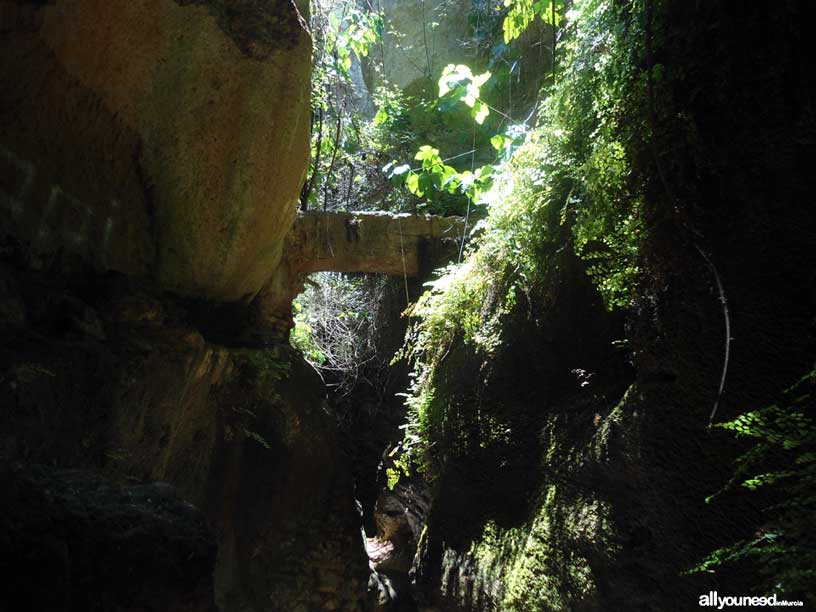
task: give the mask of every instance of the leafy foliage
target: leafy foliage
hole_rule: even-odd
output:
[[[473,172],[466,170],[458,173],[454,167],[446,164],[439,154],[439,150],[428,145],[423,145],[416,154],[414,159],[422,163],[416,170],[405,164],[394,166],[393,162],[385,166],[384,171],[390,171],[390,176],[400,183],[404,184],[411,193],[419,197],[427,195],[434,196],[443,193],[453,194],[462,193],[471,201],[475,203],[481,203],[481,196],[492,184],[493,165],[485,165],[478,168]]]
[[[483,209],[470,210],[490,184],[491,148],[498,150],[499,160],[506,160],[517,140],[513,135],[505,141],[490,143],[499,131],[509,135],[515,125],[522,125],[498,108],[514,107],[513,78],[518,83],[521,60],[518,50],[496,40],[496,28],[500,28],[503,11],[501,5],[475,1],[468,17],[473,29],[473,38],[461,44],[474,47],[476,64],[488,63],[492,69],[476,74],[469,66],[449,64],[438,78],[438,91],[432,91],[430,70],[426,87],[420,83],[411,86],[411,91],[402,91],[382,79],[384,52],[371,52],[380,44],[385,31],[399,38],[370,2],[366,5],[348,0],[315,0],[312,4],[312,25],[314,45],[312,152],[310,168],[300,197],[300,209],[321,207],[325,210],[381,209],[420,210],[437,214],[483,215]],[[453,153],[428,173],[425,167],[412,168],[403,161],[414,158],[420,145]],[[362,67],[381,84],[373,94],[375,112],[371,118],[362,99],[367,95],[355,89],[360,83]],[[432,30],[438,23],[425,24]],[[506,93],[507,100],[496,101]],[[456,170],[451,180],[450,169]]]
[[[383,209],[424,210],[438,214],[464,214],[468,195],[486,187],[487,170],[475,176],[470,172],[442,189],[421,189],[420,182],[427,187],[439,177],[412,178],[406,167],[403,172],[393,173],[391,169],[399,165],[395,162],[384,167],[389,159],[403,159],[414,156],[419,143],[436,141],[435,135],[464,131],[470,143],[470,135],[459,115],[452,110],[453,100],[449,100],[446,112],[440,113],[436,98],[419,91],[409,94],[385,81],[372,93],[376,112],[371,117],[364,112],[366,92],[358,91],[363,58],[375,73],[382,73],[381,54],[370,53],[373,46],[380,44],[384,25],[382,15],[370,9],[363,10],[349,0],[326,0],[313,5],[314,55],[312,133],[312,152],[310,170],[301,194],[300,208],[321,207],[325,210]],[[488,108],[482,100],[468,101],[481,122],[487,116]],[[394,189],[407,184],[408,190]]]
[[[471,113],[477,124],[482,125],[489,114],[489,105],[480,98],[480,88],[490,79],[491,75],[489,71],[475,76],[468,66],[448,64],[444,70],[439,80],[439,97],[443,98],[447,96],[455,100],[464,102],[471,109]]]
[[[435,199],[440,194],[463,194],[470,204],[480,205],[485,203],[482,197],[492,186],[495,165],[487,164],[468,170],[458,171],[441,158],[439,149],[423,144],[413,158],[421,163],[420,168],[413,168],[408,164],[389,163],[383,169],[396,184],[403,185],[413,194],[419,197],[428,195]],[[489,81],[491,75],[489,71],[475,76],[468,66],[449,64],[438,81],[439,98],[464,102],[471,110],[471,116],[478,125],[483,124],[490,111],[490,106],[480,98],[482,86]],[[507,161],[515,148],[522,142],[527,132],[526,125],[511,125],[504,134],[496,134],[489,140],[501,160]]]
[[[458,453],[456,440],[444,432],[454,431],[459,408],[451,406],[440,377],[452,346],[458,343],[488,361],[502,346],[503,327],[509,315],[533,300],[544,303],[561,248],[571,248],[588,263],[588,270],[609,308],[627,307],[633,298],[639,275],[638,257],[645,230],[642,220],[644,180],[632,171],[632,160],[640,151],[645,103],[641,31],[634,27],[630,7],[614,6],[599,0],[578,2],[561,25],[567,36],[562,43],[564,73],[539,112],[538,126],[525,135],[511,132],[494,137],[493,146],[510,159],[494,170],[491,189],[480,196],[489,213],[477,226],[477,235],[463,264],[447,268],[410,312],[415,317],[402,356],[413,361],[416,373],[407,403],[411,414],[404,445],[431,474],[435,463],[446,461],[441,453]]]
[[[358,61],[368,56],[371,47],[379,41],[382,35],[383,25],[382,16],[350,6],[345,5],[340,16],[336,11],[328,13],[328,21],[329,27],[325,30],[326,35],[325,52],[331,58],[331,62],[336,73],[346,79],[351,79],[350,71],[352,64],[352,55],[356,56]]]
[[[537,16],[553,26],[558,26],[561,21],[561,17],[564,7],[563,3],[552,0],[504,0],[504,6],[510,8],[503,22],[504,40],[507,44],[520,36]]]
[[[349,0],[324,0],[312,2],[311,28],[313,33],[313,58],[310,168],[300,196],[300,208],[317,207],[322,194],[322,209],[336,208],[339,200],[349,201],[355,186],[355,179],[360,176],[357,169],[364,156],[365,141],[360,129],[361,120],[358,101],[361,94],[355,87],[352,71],[354,65],[370,55],[370,50],[381,41],[383,26],[382,16],[375,12],[361,9]]]
[[[750,491],[763,490],[772,501],[766,504],[766,521],[751,538],[714,551],[690,572],[712,571],[722,566],[743,560],[755,563],[766,580],[761,586],[768,593],[781,590],[791,594],[796,593],[816,601],[813,586],[816,582],[816,539],[811,531],[816,514],[816,395],[816,370],[809,373],[784,393],[784,404],[747,412],[732,421],[718,424],[720,428],[733,432],[739,438],[754,440],[754,445],[737,459],[734,478],[724,490],[709,498],[708,502],[739,485]]]

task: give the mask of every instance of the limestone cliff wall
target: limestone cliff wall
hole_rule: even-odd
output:
[[[404,89],[418,79],[427,78],[438,79],[447,63],[471,63],[473,54],[464,44],[471,36],[472,30],[467,17],[472,7],[471,0],[436,0],[420,1],[384,0],[381,5],[388,26],[383,37],[382,57],[384,66],[383,79]]]

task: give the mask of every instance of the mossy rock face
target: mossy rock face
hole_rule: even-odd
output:
[[[756,104],[754,67],[761,56],[801,58],[800,14],[792,10],[774,14],[772,27],[759,9],[746,15],[739,29],[730,28],[728,8],[712,4],[704,15],[686,6],[672,5],[663,63],[677,71],[672,84],[675,106],[666,106],[671,118],[681,109],[696,121],[695,144],[681,146],[670,167],[670,184],[683,183],[697,198],[686,200],[689,226],[701,231],[690,242],[677,223],[657,224],[643,245],[645,268],[637,306],[627,313],[627,326],[589,330],[611,316],[593,303],[583,273],[568,273],[564,267],[529,296],[529,317],[505,316],[507,332],[495,354],[485,358],[457,339],[433,374],[432,450],[438,469],[434,505],[415,568],[418,581],[429,602],[444,610],[541,612],[635,610],[646,612],[686,612],[698,606],[699,595],[711,591],[764,595],[762,568],[741,562],[704,573],[687,573],[715,549],[754,539],[769,517],[760,500],[746,491],[705,501],[730,482],[739,490],[733,462],[745,449],[722,431],[707,428],[714,402],[718,400],[716,420],[728,421],[744,411],[779,403],[783,390],[813,367],[814,344],[813,321],[814,217],[806,206],[811,186],[800,180],[805,151],[795,138],[814,118],[799,104],[799,92],[812,91],[813,73],[795,65],[762,73],[764,107]],[[716,286],[722,282],[730,315],[730,357],[724,394],[718,398],[724,358],[724,306]],[[665,221],[665,185],[653,174],[658,193],[646,192],[658,218]],[[544,251],[539,269],[550,270],[557,259]],[[573,245],[552,235],[559,251],[570,251]],[[616,354],[610,343],[625,338],[625,349]],[[708,259],[695,246],[712,250]],[[704,156],[696,146],[707,142]],[[510,480],[530,486],[511,487]]]
[[[607,313],[575,257],[563,252],[553,258],[551,280],[541,292],[550,296],[548,303],[538,298],[508,314],[502,328],[503,345],[489,356],[456,341],[435,374],[434,414],[448,415],[435,430],[432,470],[435,478],[433,506],[415,567],[418,585],[428,602],[442,609],[517,612],[603,609],[606,565],[615,563],[623,536],[615,511],[613,490],[594,485],[608,477],[595,456],[621,453],[617,428],[606,433],[610,411],[625,390],[631,374],[611,349],[611,339],[620,332],[621,318]],[[585,386],[575,373],[579,367],[593,373]],[[490,384],[473,384],[482,377]]]
[[[551,260],[551,278],[531,298],[527,317],[513,311],[504,318],[502,345],[491,355],[481,354],[470,345],[455,341],[434,374],[433,416],[434,503],[413,569],[422,595],[439,609],[461,611],[541,612],[631,610],[655,612],[682,611],[696,604],[699,594],[719,588],[751,589],[751,575],[684,575],[704,554],[744,534],[754,509],[706,506],[704,498],[728,481],[733,449],[728,443],[713,443],[705,428],[710,391],[717,383],[700,358],[700,337],[689,345],[689,333],[657,341],[636,335],[639,369],[634,371],[611,341],[624,333],[621,317],[607,312],[575,257],[564,253]],[[683,295],[686,304],[703,305],[693,316],[706,316],[705,329],[718,331],[716,305],[700,286]],[[669,310],[662,317],[683,329],[690,324],[685,311]],[[661,370],[650,366],[661,359]]]
[[[242,300],[257,294],[280,260],[283,240],[294,222],[295,204],[307,163],[311,46],[303,17],[292,2],[241,2],[237,8],[213,1],[206,6],[163,0],[140,2],[80,0],[76,1],[3,3],[0,79],[5,85],[0,96],[0,232],[25,244],[32,262],[44,267],[56,261],[66,270],[75,259],[99,269],[153,277],[164,287],[180,294],[222,301]]]

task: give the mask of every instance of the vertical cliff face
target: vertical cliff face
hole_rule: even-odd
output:
[[[461,44],[471,36],[471,27],[467,18],[473,4],[468,0],[457,0],[453,2],[441,0],[432,0],[425,2],[401,2],[397,0],[384,0],[382,4],[383,13],[390,26],[384,35],[382,43],[383,79],[402,88],[408,87],[417,80],[438,78],[447,63],[467,63],[474,55]]]
[[[643,142],[632,167],[649,181],[644,193],[648,237],[642,244],[637,304],[623,318],[606,313],[581,261],[572,256],[571,236],[561,233],[560,201],[553,202],[538,231],[547,237],[536,256],[544,279],[501,317],[501,345],[482,352],[457,335],[435,368],[424,414],[433,428],[434,502],[412,571],[431,609],[479,611],[631,610],[663,612],[692,610],[706,591],[757,593],[761,573],[747,563],[689,575],[685,573],[713,550],[757,535],[761,503],[751,494],[705,502],[731,480],[739,445],[725,432],[707,427],[716,400],[718,422],[779,401],[784,389],[813,368],[816,340],[813,270],[816,265],[816,226],[808,202],[810,186],[801,173],[812,148],[812,112],[813,72],[804,67],[803,13],[791,4],[769,17],[758,7],[740,12],[739,26],[728,6],[655,3],[655,21],[664,24],[654,40],[654,61],[660,62],[663,103],[649,127],[651,140]],[[718,397],[727,341],[730,348],[724,394]],[[763,56],[779,60],[758,73],[754,68]],[[811,541],[794,527],[793,542],[804,547]],[[812,588],[786,596],[813,600]],[[505,303],[479,305],[492,315]],[[730,318],[730,338],[726,341],[724,315]],[[491,293],[504,294],[501,277]],[[803,398],[811,415],[814,400]]]
[[[213,532],[218,549],[215,570],[215,600],[222,610],[363,610],[368,571],[348,466],[339,447],[333,422],[325,411],[322,382],[300,357],[283,348],[274,350],[229,348],[208,343],[190,323],[185,303],[99,277],[81,288],[56,284],[49,274],[20,273],[7,266],[3,269],[3,303],[14,303],[22,314],[13,330],[5,328],[0,356],[0,456],[2,462],[44,465],[93,471],[116,482],[159,481],[173,484],[180,496],[200,509]],[[0,535],[4,540],[18,545],[27,531],[3,520]],[[36,587],[49,586],[47,571]],[[66,582],[83,579],[69,573]],[[69,557],[82,564],[85,557]]]

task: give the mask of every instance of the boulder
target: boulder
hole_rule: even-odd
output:
[[[215,542],[200,511],[177,497],[175,489],[166,483],[136,483],[121,487],[89,472],[78,470],[61,470],[40,466],[27,469],[15,466],[2,471],[0,482],[4,491],[0,509],[0,565],[5,585],[0,595],[0,609],[19,611],[86,612],[116,610],[122,612],[215,612],[212,576],[216,553]]]
[[[69,271],[77,260],[97,268],[148,277],[175,293],[221,301],[245,300],[257,294],[277,265],[295,217],[295,205],[308,161],[311,44],[304,15],[292,0],[226,2],[217,0],[58,0],[48,3],[33,1],[0,1],[0,232],[19,241],[33,266],[58,265]]]

